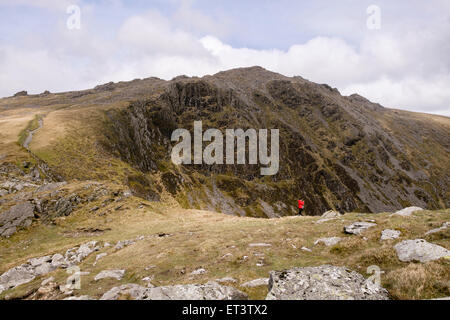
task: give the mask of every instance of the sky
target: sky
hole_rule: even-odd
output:
[[[382,0],[298,1],[236,0],[91,0],[0,0],[0,97],[10,96],[19,91],[26,90],[30,93],[71,91],[91,88],[102,83],[124,81],[153,76],[168,80],[178,75],[201,76],[238,67],[259,66],[289,76],[298,75],[317,83],[325,83],[337,88],[344,95],[357,93],[386,107],[450,116],[450,0]]]

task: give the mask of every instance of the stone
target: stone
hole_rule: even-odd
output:
[[[9,237],[15,233],[19,227],[25,227],[30,225],[32,220],[34,216],[34,205],[29,202],[25,202],[16,205],[0,215],[0,236],[5,237]]]
[[[321,238],[317,239],[314,243],[314,245],[323,244],[326,246],[331,246],[335,245],[341,241],[343,239],[339,237],[329,237],[327,238]]]
[[[352,224],[344,227],[344,229],[345,233],[349,234],[353,234],[357,235],[370,228],[376,226],[376,224],[375,223],[365,222],[356,222]]]
[[[83,301],[92,300],[96,300],[96,299],[91,297],[87,295],[83,295],[81,296],[74,296],[65,298],[62,300],[85,300]]]
[[[384,231],[383,229],[380,240],[382,241],[389,240],[398,239],[401,234],[401,232],[397,230],[387,229],[385,229]]]
[[[450,222],[445,222],[441,227],[434,229],[430,230],[424,234],[427,235],[439,232],[444,230],[448,228],[449,226],[450,228]]]
[[[113,288],[103,295],[100,300],[118,300],[123,296],[137,300],[241,300],[248,299],[248,296],[244,293],[234,288],[226,286],[223,286],[215,282],[209,282],[205,284],[193,284],[169,286],[147,288],[134,284],[128,284]]]
[[[245,283],[240,286],[245,287],[250,287],[248,288],[262,286],[267,286],[269,282],[269,278],[261,278],[253,280],[252,280]]]
[[[0,276],[0,291],[2,291],[17,287],[18,286],[30,282],[35,279],[35,276],[32,268],[28,265],[20,265],[22,266],[15,267],[7,271]]]
[[[252,243],[248,245],[250,246],[248,247],[270,247],[271,245],[272,244],[264,243]]]
[[[92,253],[99,250],[101,248],[96,244],[99,242],[95,241],[90,241],[90,242],[83,244],[79,247],[72,248],[68,250],[67,251],[65,255],[65,260],[69,261],[68,262],[76,264],[79,263]]]
[[[41,282],[41,286],[45,286],[51,282],[53,282],[55,280],[54,277],[49,277],[51,278],[48,278],[44,280]]]
[[[148,289],[145,293],[144,300],[245,300],[249,297],[244,293],[232,287],[224,286],[214,282],[209,282],[205,284],[194,284],[157,287]]]
[[[422,239],[417,239],[413,240],[407,240],[397,243],[394,248],[400,261],[405,262],[413,261],[426,262],[440,259],[441,258],[450,258],[450,251],[445,248],[441,246],[430,243]]]
[[[223,277],[225,278],[216,279],[215,281],[219,283],[228,283],[228,282],[232,283],[236,283],[237,281],[237,280],[231,277]]]
[[[107,256],[107,253],[103,253],[99,254],[96,256],[95,261],[93,265],[95,266],[97,264],[98,260],[99,260],[104,257]]]
[[[295,268],[283,271],[271,271],[269,281],[269,292],[266,298],[268,300],[388,300],[388,291],[369,280],[367,280],[360,274],[343,267],[338,267],[327,265],[316,267]]]
[[[423,208],[412,206],[413,207],[408,207],[398,211],[392,214],[395,215],[407,217],[405,216],[411,216],[413,212],[425,210]]]
[[[121,280],[123,277],[125,273],[125,270],[104,270],[95,276],[94,280],[96,281],[107,278],[114,278],[117,280]]]
[[[64,268],[68,266],[68,264],[63,255],[59,254],[54,254],[52,257],[51,263],[53,267],[58,268]]]
[[[100,299],[101,300],[117,300],[121,298],[121,296],[124,296],[129,297],[135,300],[142,300],[143,297],[147,289],[147,288],[140,286],[136,284],[127,284],[117,287],[115,287],[104,293]]]
[[[326,212],[321,216],[323,219],[336,218],[340,217],[341,215],[339,212],[331,210],[330,210]]]
[[[122,241],[118,241],[114,248],[114,250],[120,250],[127,246],[131,245],[135,243],[135,241],[131,240],[126,240]]]
[[[303,246],[302,248],[301,246],[301,250],[308,252],[312,252],[312,250],[308,248]]]
[[[39,187],[35,190],[35,193],[38,193],[50,191],[57,189],[67,184],[67,182],[56,182],[54,183],[48,183],[43,185]]]
[[[198,275],[205,274],[207,272],[204,268],[200,268],[198,269],[197,269],[191,272],[190,274],[193,275]]]

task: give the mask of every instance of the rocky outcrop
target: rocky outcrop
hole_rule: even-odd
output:
[[[367,280],[360,274],[343,267],[338,267],[327,265],[316,267],[296,268],[284,271],[270,271],[269,292],[266,298],[268,300],[386,300],[389,298],[388,293],[385,289],[369,280]]]
[[[367,222],[356,222],[352,224],[344,227],[344,229],[345,233],[350,234],[358,235],[370,228],[376,226],[376,224],[375,223]]]
[[[36,258],[29,259],[26,263],[8,270],[0,276],[0,293],[6,290],[11,289],[34,280],[38,276],[43,276],[59,268],[66,268],[70,266],[75,265],[81,262],[93,252],[99,249],[96,241],[92,241],[70,249],[68,249],[64,257],[62,254],[57,254]]]
[[[406,262],[413,261],[426,262],[440,259],[441,258],[450,258],[450,251],[445,248],[441,246],[430,243],[422,239],[416,239],[414,240],[406,240],[399,243],[394,246],[394,248],[400,261]]]
[[[129,284],[114,288],[105,293],[101,298],[101,300],[116,300],[123,296],[127,296],[135,300],[243,300],[248,299],[248,296],[244,293],[232,287],[224,286],[214,282],[209,282],[205,284],[194,284],[180,285],[157,287],[147,288],[133,284]]]
[[[18,204],[14,206],[10,209],[4,213],[0,214],[0,236],[5,237],[9,237],[15,233],[19,228],[24,227],[28,227],[31,225],[34,214],[34,206],[29,202],[23,202],[25,203]]]

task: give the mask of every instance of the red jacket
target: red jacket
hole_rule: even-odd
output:
[[[300,200],[298,200],[298,205],[299,209],[302,209],[304,205],[304,201]]]

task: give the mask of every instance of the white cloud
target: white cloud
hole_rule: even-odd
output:
[[[32,50],[14,46],[0,45],[0,95],[10,95],[16,91],[27,89],[31,92],[38,92],[48,89],[52,91],[83,89],[103,82],[128,80],[152,76],[168,79],[181,74],[201,76],[232,68],[258,65],[289,76],[300,75],[314,82],[327,83],[340,89],[343,94],[357,93],[388,107],[399,108],[450,115],[450,31],[445,28],[448,24],[434,25],[431,29],[413,30],[404,33],[394,32],[367,33],[359,45],[352,45],[338,37],[315,37],[303,43],[295,44],[285,51],[277,49],[258,50],[247,48],[236,48],[212,36],[199,37],[195,32],[182,29],[165,16],[155,10],[127,18],[114,33],[112,39],[106,39],[93,32],[88,17],[81,31],[73,32],[59,30],[50,37],[42,37],[43,46]],[[186,7],[177,16],[198,17],[197,29],[208,29],[212,22],[207,19],[202,22],[202,15]],[[435,30],[442,30],[439,36]]]

